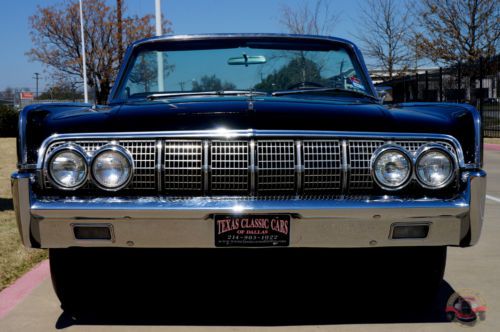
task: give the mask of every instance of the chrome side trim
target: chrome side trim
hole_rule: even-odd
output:
[[[30,213],[31,205],[31,187],[30,189],[31,174],[27,173],[13,173],[11,176],[11,186],[13,201],[17,224],[21,239],[23,245],[28,248],[33,248],[30,237],[30,221],[31,217]]]
[[[21,167],[17,167],[21,168],[28,163],[27,150],[26,137],[27,137],[26,133],[27,123],[27,115],[29,111],[29,107],[24,107],[21,111],[19,115],[18,124],[18,141],[17,152]]]
[[[481,116],[478,110],[474,108],[472,112],[473,117],[474,121],[475,133],[475,163],[477,168],[481,168],[483,163],[483,134],[482,121]]]
[[[485,171],[479,170],[480,171],[470,172],[468,178],[468,185],[470,190],[466,192],[466,200],[470,207],[469,216],[470,243],[463,243],[462,246],[472,246],[478,243],[481,234],[484,218],[484,214],[486,198],[487,175]]]
[[[302,141],[298,140],[295,142],[296,156],[296,166],[295,164],[296,172],[296,192],[297,194],[301,194],[303,190],[304,168],[304,164],[302,160],[303,149],[302,146]]]
[[[181,131],[151,132],[134,132],[112,133],[86,133],[64,134],[55,134],[45,139],[38,152],[37,169],[42,169],[46,150],[53,143],[59,141],[85,139],[116,139],[120,140],[127,139],[150,139],[173,138],[218,138],[222,139],[239,138],[272,137],[320,138],[366,139],[364,138],[391,140],[410,140],[414,139],[435,140],[441,140],[446,141],[452,145],[455,149],[460,168],[466,169],[463,151],[461,146],[458,140],[452,136],[443,134],[419,133],[399,133],[377,132],[370,133],[360,132],[325,131],[291,130],[257,130],[253,129],[243,130],[236,130],[221,129],[217,130]]]
[[[203,160],[202,167],[203,177],[202,182],[203,180],[203,190],[206,195],[209,191],[210,165],[209,157],[210,153],[209,154],[210,148],[210,143],[208,140],[204,140],[202,144],[203,144]]]
[[[156,155],[157,161],[156,159],[157,179],[157,184],[158,192],[162,192],[163,188],[164,176],[164,171],[163,156],[164,152],[163,147],[163,141],[161,140],[156,140]]]
[[[348,192],[349,167],[348,154],[348,144],[346,140],[342,140],[341,143],[341,153],[342,173],[342,190],[343,194]]]
[[[256,156],[256,144],[255,140],[251,139],[249,143],[249,148],[250,160],[249,164],[250,184],[250,195],[255,195],[256,191],[256,177],[257,173]]]

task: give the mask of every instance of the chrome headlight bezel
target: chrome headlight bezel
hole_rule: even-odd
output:
[[[65,143],[53,149],[48,155],[45,162],[44,169],[46,177],[52,186],[58,189],[68,191],[73,191],[78,189],[85,185],[88,181],[89,175],[88,156],[84,149],[80,146],[76,144],[72,143]],[[51,171],[51,163],[55,157],[63,152],[71,152],[75,154],[80,156],[83,160],[85,176],[77,185],[69,187],[62,184],[54,177]]]
[[[118,191],[124,188],[129,184],[133,177],[134,171],[134,160],[131,153],[123,147],[119,145],[114,143],[106,144],[97,150],[96,150],[91,159],[89,168],[92,181],[93,184],[100,189],[108,191]],[[110,187],[102,185],[96,178],[94,171],[94,164],[97,159],[101,154],[111,151],[122,155],[127,161],[129,165],[130,171],[127,180],[120,185],[115,187]]]
[[[458,161],[456,155],[450,151],[445,147],[439,144],[434,143],[430,143],[423,146],[416,152],[415,164],[414,169],[415,177],[420,186],[424,188],[433,190],[442,189],[446,187],[451,183],[457,178],[457,173],[459,169],[458,165]],[[421,159],[423,157],[427,154],[434,151],[438,151],[447,157],[450,161],[452,169],[447,179],[441,184],[437,186],[431,186],[426,183],[420,178],[418,170],[418,166]]]
[[[414,168],[413,159],[409,151],[398,145],[394,144],[386,144],[376,149],[371,158],[370,163],[371,174],[374,181],[379,187],[385,190],[390,191],[395,191],[400,190],[406,187],[411,181],[413,177],[413,170]],[[400,185],[394,186],[389,186],[381,182],[376,175],[375,166],[379,158],[390,151],[394,151],[399,153],[405,158],[407,162],[409,167],[407,176],[404,179]]]

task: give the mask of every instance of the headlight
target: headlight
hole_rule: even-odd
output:
[[[395,190],[400,189],[406,185],[411,177],[412,167],[411,159],[407,151],[400,147],[395,145],[384,145],[375,152],[371,162],[373,176],[378,185],[387,190]]]
[[[96,185],[103,189],[114,191],[121,189],[127,185],[132,178],[133,170],[133,160],[129,152],[121,146],[115,145],[107,145],[98,150],[94,156],[91,163],[92,175]]]
[[[435,189],[443,188],[451,182],[454,176],[455,164],[453,157],[444,147],[437,145],[431,145],[427,146],[424,146],[419,152],[416,162],[416,175],[419,182],[424,188]]]
[[[71,144],[65,144],[52,151],[48,158],[48,171],[49,179],[54,186],[60,189],[67,190],[74,190],[79,188],[86,182],[88,173],[87,169],[87,164],[85,152],[78,146]]]

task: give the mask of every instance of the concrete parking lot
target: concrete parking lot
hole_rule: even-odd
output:
[[[193,331],[233,331],[256,330],[300,331],[321,330],[356,331],[438,331],[461,330],[462,326],[447,322],[443,314],[447,299],[454,290],[471,289],[480,293],[487,306],[486,319],[474,328],[479,331],[500,331],[500,221],[500,151],[487,150],[485,154],[485,167],[488,173],[488,192],[484,227],[481,240],[477,246],[465,249],[457,248],[449,248],[445,279],[438,299],[431,305],[429,310],[412,314],[392,317],[390,312],[379,320],[367,319],[365,314],[383,302],[370,300],[368,293],[366,298],[360,298],[352,308],[345,308],[346,312],[336,311],[319,316],[311,312],[316,306],[296,301],[303,313],[293,313],[294,317],[281,316],[279,320],[258,320],[259,308],[254,308],[256,320],[248,319],[235,323],[230,319],[225,320],[223,315],[214,321],[199,320],[200,309],[186,312],[185,318],[180,320],[143,316],[139,318],[128,315],[116,315],[111,319],[102,316],[98,317],[74,319],[64,314],[60,308],[49,278],[39,276],[41,282],[0,321],[0,331],[49,331],[57,329],[64,329],[70,331],[154,331],[158,330]],[[140,309],[143,303],[130,303],[130,307]],[[277,310],[288,304],[276,303]],[[404,308],[405,302],[394,304]],[[236,301],[229,306],[243,305]],[[295,283],[292,287],[302,287],[300,283]],[[342,319],[345,312],[349,313],[348,318]],[[330,303],[326,302],[321,307],[328,307]],[[203,280],[203,275],[199,275],[197,280]],[[162,316],[169,316],[168,310]],[[342,301],[342,299],[332,299],[332,301]],[[252,309],[246,306],[245,310]]]

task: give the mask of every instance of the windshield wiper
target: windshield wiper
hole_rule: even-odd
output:
[[[369,99],[373,101],[380,102],[380,99],[369,94],[360,91],[352,90],[337,88],[307,88],[309,89],[286,90],[280,91],[276,91],[271,94],[273,96],[280,96],[297,94],[318,93],[333,93],[337,92],[341,93],[345,93]]]
[[[222,90],[220,91],[214,91],[192,92],[182,92],[160,93],[154,93],[146,96],[146,99],[151,100],[165,98],[170,98],[188,96],[216,96],[239,95],[244,95],[248,96],[257,95],[267,95],[267,93],[258,91],[244,90],[232,90],[226,91]]]

